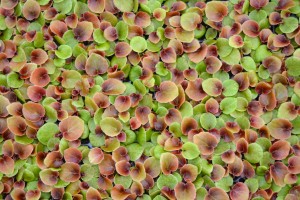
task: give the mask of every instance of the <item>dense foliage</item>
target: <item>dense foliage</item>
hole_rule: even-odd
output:
[[[13,200],[25,199],[32,200],[40,199],[89,200],[111,199],[116,200],[194,200],[261,200],[265,199],[300,200],[300,28],[299,24],[300,8],[299,0],[240,0],[218,1],[190,0],[0,0],[0,189],[0,199]]]

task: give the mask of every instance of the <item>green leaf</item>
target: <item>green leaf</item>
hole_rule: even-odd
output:
[[[256,50],[254,54],[253,58],[255,61],[256,62],[261,62],[266,58],[272,55],[272,54],[267,47],[267,45],[260,45]]]
[[[239,90],[239,86],[237,82],[231,79],[227,80],[226,79],[223,83],[223,95],[226,96],[235,96],[233,95],[237,94],[238,90]]]
[[[241,60],[241,56],[239,50],[234,48],[233,50],[232,48],[232,50],[228,56],[221,57],[221,61],[222,60],[228,64],[230,65],[239,64],[240,60]]]
[[[33,138],[29,138],[25,135],[21,136],[16,136],[14,137],[16,142],[19,142],[17,143],[28,145],[26,144],[30,144],[35,140]]]
[[[139,36],[136,36],[132,38],[130,42],[130,45],[133,51],[140,53],[146,50],[147,48],[147,42],[144,38]]]
[[[218,38],[216,44],[218,52],[218,55],[221,57],[225,57],[229,55],[230,55],[231,51],[232,53],[233,48],[229,46],[229,42],[228,39],[224,38]]]
[[[182,153],[183,157],[189,160],[191,160],[199,156],[200,154],[200,150],[199,150],[197,145],[191,142],[187,142],[183,144],[182,149]]]
[[[7,77],[7,85],[12,88],[19,88],[24,84],[24,80],[19,78],[19,76],[16,72],[12,72],[8,74]]]
[[[66,45],[71,46],[69,47],[74,48],[78,43],[78,42],[74,37],[74,32],[70,30],[69,30],[65,32],[63,36],[63,40],[64,40]]]
[[[114,176],[114,182],[115,184],[119,184],[121,185],[126,189],[128,189],[132,183],[132,178],[129,176],[121,176],[117,174]]]
[[[41,127],[40,128],[37,133],[37,137],[39,141],[40,142],[45,145],[47,145],[48,141],[55,136],[55,134],[59,133],[59,129],[57,125],[54,123],[47,123],[45,124]]]
[[[121,41],[126,40],[126,39],[128,35],[128,25],[123,21],[119,21],[116,25],[116,27],[115,27],[118,33],[118,39]]]
[[[251,193],[254,193],[258,190],[259,186],[258,180],[254,178],[250,178],[246,180],[245,183],[248,187]]]
[[[266,11],[262,10],[254,10],[252,11],[251,11],[249,15],[250,19],[254,20],[259,23],[263,20],[267,18],[268,13]]]
[[[229,114],[230,114],[236,110],[237,106],[237,99],[232,97],[227,97],[223,99],[220,104],[220,109],[224,112],[222,113]]]
[[[99,147],[105,144],[105,135],[102,135],[96,134],[92,132],[89,135],[89,140],[92,146],[95,147]]]
[[[72,8],[73,4],[74,1],[70,0],[63,0],[59,2],[54,2],[53,6],[58,12],[62,14],[66,14],[70,12]],[[79,14],[78,16],[80,16]]]
[[[99,29],[95,29],[93,33],[93,38],[97,43],[101,44],[106,42],[106,40],[104,36],[104,34],[102,30],[98,28]]]
[[[81,74],[78,72],[74,70],[67,70],[62,73],[62,77],[63,79],[61,83],[64,88],[74,88],[78,80],[79,81],[81,78]]]
[[[162,189],[164,185],[165,186],[166,186],[170,188],[170,189],[174,189],[175,185],[176,187],[177,182],[177,178],[173,175],[172,174],[168,175],[161,174],[157,180],[157,185],[159,189]]]
[[[249,162],[254,164],[260,162],[261,158],[262,160],[263,154],[263,150],[260,145],[255,143],[250,143],[252,144],[249,144],[248,148],[248,152],[245,154],[244,155],[245,157]]]
[[[66,45],[62,45],[57,48],[59,49],[55,51],[55,55],[59,58],[62,59],[66,59],[72,56],[72,48],[70,46]]]
[[[181,112],[182,118],[186,117],[190,117],[193,116],[193,109],[192,105],[188,102],[187,101],[183,103],[179,110]]]
[[[203,128],[207,130],[213,129],[216,125],[217,121],[216,122],[216,118],[213,114],[209,113],[203,113],[200,117],[200,123]]]
[[[127,145],[126,147],[128,151],[128,155],[129,155],[131,161],[134,161],[138,159],[142,154],[144,150],[143,146],[141,146],[141,145],[137,143],[132,143],[134,144]]]
[[[294,17],[286,17],[288,18],[284,18],[282,23],[279,25],[279,29],[284,33],[291,33],[298,28],[298,23],[299,25],[298,19]]]
[[[241,59],[241,64],[246,71],[249,71],[256,70],[256,64],[253,59],[253,58],[250,57],[250,56],[246,56]]]
[[[288,58],[287,58],[285,62],[288,74],[291,76],[299,76],[300,74],[300,58],[293,56]]]
[[[128,12],[132,11],[132,10],[134,6],[134,1],[132,0],[126,0],[126,2],[123,0],[113,0],[114,5],[121,11],[124,12]]]
[[[229,192],[230,190],[230,188],[233,184],[233,178],[231,176],[227,176],[223,178],[215,183],[217,187],[222,188],[224,191]]]
[[[123,126],[121,122],[116,119],[112,117],[106,117],[100,121],[100,126],[103,132],[107,135],[111,137],[117,136],[120,132],[121,131]]]

